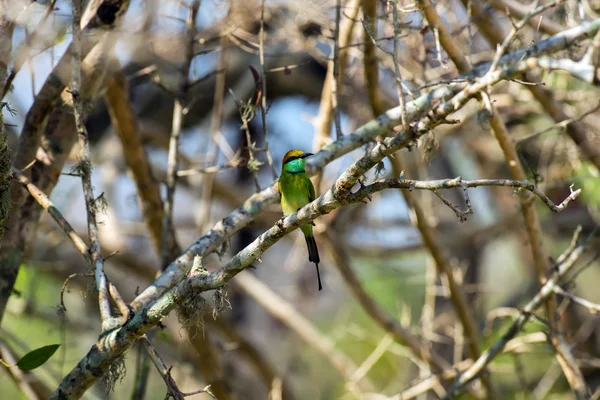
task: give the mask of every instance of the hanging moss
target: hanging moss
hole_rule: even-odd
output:
[[[3,108],[8,104],[0,102],[0,240],[5,232],[5,224],[9,214],[11,206],[11,192],[10,188],[11,162],[11,157],[7,135],[4,125],[4,120],[2,112]]]

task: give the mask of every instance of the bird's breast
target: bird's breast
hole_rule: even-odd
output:
[[[309,203],[309,194],[307,189],[305,180],[308,179],[305,174],[288,174],[279,181],[281,196],[281,204],[283,212],[286,215],[293,214],[300,208]]]

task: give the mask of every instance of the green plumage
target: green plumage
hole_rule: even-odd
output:
[[[281,199],[281,204],[284,215],[289,215],[294,213],[315,199],[315,189],[305,170],[306,163],[304,158],[308,155],[298,150],[291,150],[284,158],[281,175],[278,182]],[[319,290],[322,289],[318,265],[320,260],[311,224],[307,224],[300,227],[306,239],[309,255],[309,261],[315,263],[317,271]]]

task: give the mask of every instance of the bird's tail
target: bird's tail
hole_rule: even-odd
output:
[[[318,291],[322,290],[321,277],[320,279],[319,267],[320,259],[317,247],[316,242],[313,236],[305,236],[309,254],[309,261],[315,263],[316,267],[317,274],[318,280]]]

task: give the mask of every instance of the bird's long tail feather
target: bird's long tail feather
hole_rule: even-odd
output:
[[[315,263],[316,267],[317,274],[318,280],[318,291],[322,290],[321,278],[320,277],[319,267],[320,259],[317,247],[316,242],[313,236],[305,236],[309,254],[309,261]]]

